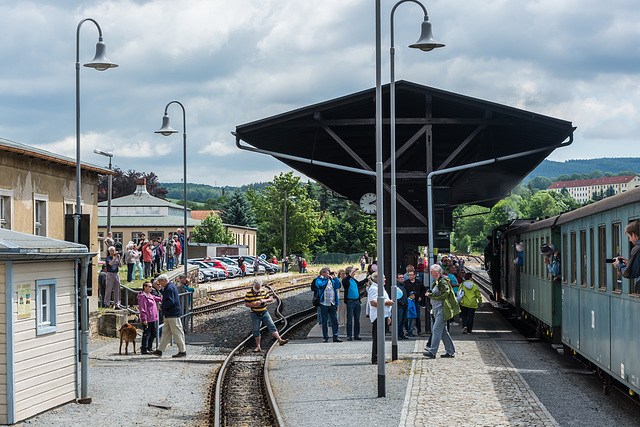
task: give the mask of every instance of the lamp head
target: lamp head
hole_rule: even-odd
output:
[[[83,65],[86,67],[93,68],[99,71],[103,71],[112,68],[118,67],[118,65],[109,60],[106,56],[106,46],[102,40],[100,36],[99,41],[96,45],[96,53],[94,59],[90,62]]]
[[[420,39],[416,42],[408,47],[419,49],[425,51],[430,51],[435,48],[444,47],[445,45],[435,40],[432,33],[431,24],[428,19],[426,16],[422,24],[422,29]]]
[[[113,153],[104,151],[103,150],[95,149],[94,148],[94,153],[100,155],[102,155],[108,157],[113,157]]]
[[[178,131],[172,128],[170,124],[170,119],[166,112],[163,117],[162,125],[161,129],[158,130],[153,133],[159,133],[165,136],[169,136],[174,133],[177,133]]]

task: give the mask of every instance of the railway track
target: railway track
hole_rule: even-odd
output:
[[[278,345],[266,328],[261,329],[262,334],[261,343],[263,347],[269,347],[269,351],[256,353],[251,350],[254,345],[254,339],[251,334],[231,352],[218,370],[210,395],[210,412],[209,421],[211,426],[279,426],[283,425],[276,402],[270,387],[267,369],[268,365],[268,359],[274,347]],[[316,313],[315,307],[284,317],[281,313],[282,302],[279,296],[274,293],[277,301],[276,316],[281,317],[273,322],[279,327],[281,337],[286,338],[296,331],[302,325],[311,320],[315,321]]]
[[[222,301],[214,302],[196,307],[193,308],[193,314],[197,315],[214,313],[244,303],[244,295],[236,297],[229,298]],[[300,289],[309,288],[311,281],[308,281],[282,287],[278,289],[278,292],[283,293],[295,291]],[[212,291],[220,294],[250,290],[251,286],[237,286],[239,287],[230,288],[222,290]],[[274,282],[268,284],[264,284],[264,286],[270,289]]]

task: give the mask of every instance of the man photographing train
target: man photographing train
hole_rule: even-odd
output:
[[[629,260],[622,257],[617,257],[613,264],[613,266],[620,270],[622,276],[629,279],[635,279],[633,293],[640,294],[640,260],[638,254],[640,251],[640,243],[639,220],[635,220],[627,225],[625,228],[625,232],[628,237],[630,242],[634,245],[631,251]]]

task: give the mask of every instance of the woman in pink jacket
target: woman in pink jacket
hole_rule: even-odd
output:
[[[140,315],[140,321],[144,326],[141,347],[141,354],[148,354],[151,352],[153,342],[156,337],[157,330],[158,312],[157,303],[161,302],[162,298],[151,294],[152,286],[151,282],[145,282],[143,285],[143,291],[137,295]]]

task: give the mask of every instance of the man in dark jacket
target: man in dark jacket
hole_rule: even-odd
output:
[[[635,281],[634,285],[632,287],[632,292],[636,294],[640,294],[640,260],[639,256],[640,252],[640,238],[639,221],[637,219],[626,226],[625,230],[630,242],[634,245],[630,253],[629,260],[622,257],[617,258],[613,265],[620,270],[622,276]]]
[[[398,273],[396,286],[398,291],[396,308],[397,312],[398,330],[398,339],[410,339],[405,336],[404,332],[405,328],[409,332],[407,328],[407,317],[408,297],[406,289],[404,283],[404,277],[402,273]],[[401,292],[403,296],[398,296]]]
[[[408,280],[405,281],[404,284],[406,291],[409,295],[411,292],[415,292],[416,297],[414,301],[415,306],[417,315],[416,322],[416,326],[418,335],[422,335],[421,325],[420,323],[421,315],[420,311],[421,307],[425,305],[425,290],[426,290],[424,286],[417,277],[414,269],[408,267]]]
[[[157,282],[162,288],[162,298],[161,308],[164,319],[163,331],[160,343],[157,350],[151,353],[160,357],[166,349],[172,336],[176,342],[179,352],[172,357],[186,357],[186,351],[184,335],[180,317],[181,313],[181,308],[177,289],[175,285],[169,281],[166,273],[157,277]]]

